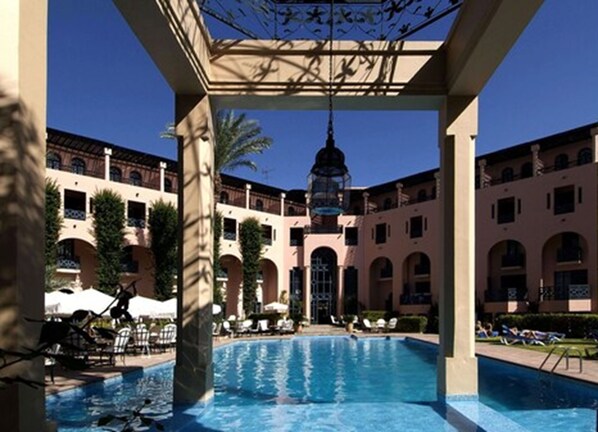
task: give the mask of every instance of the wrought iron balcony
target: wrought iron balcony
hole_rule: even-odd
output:
[[[145,219],[141,218],[129,217],[127,219],[127,226],[131,227],[140,228],[144,228],[146,227],[146,223]]]
[[[516,254],[510,254],[502,255],[501,260],[501,268],[518,267],[523,267],[525,264],[525,255],[520,253]]]
[[[430,305],[432,302],[432,297],[431,293],[416,293],[412,294],[401,294],[400,301],[401,305]]]
[[[304,228],[304,234],[342,234],[343,230],[343,225],[306,225]]]
[[[496,302],[519,301],[527,301],[527,294],[528,290],[524,287],[511,287],[509,288],[492,289],[485,291],[484,295],[486,302]]]
[[[590,284],[571,284],[567,286],[545,286],[539,288],[540,301],[565,300],[570,300],[591,299]]]
[[[227,281],[228,279],[228,274],[227,270],[220,268],[218,271],[217,275],[216,277],[218,281]]]
[[[121,272],[124,273],[136,274],[139,273],[139,262],[137,261],[130,261],[122,263],[121,264]]]
[[[65,208],[64,211],[64,218],[66,219],[85,220],[86,218],[86,212],[85,210],[73,209]]]
[[[557,249],[557,263],[572,262],[576,262],[580,263],[583,259],[583,252],[581,248],[577,247],[568,247],[566,248],[561,248]]]
[[[74,257],[58,257],[57,262],[57,269],[76,270],[80,270],[80,258],[76,256]]]
[[[230,232],[224,231],[223,233],[223,237],[225,240],[236,241],[237,236],[236,232]]]

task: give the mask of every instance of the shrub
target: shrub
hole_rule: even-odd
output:
[[[371,321],[371,322],[375,322],[380,319],[387,319],[386,316],[387,312],[382,310],[366,310],[362,312],[362,319],[367,319]]]
[[[426,316],[404,316],[398,318],[396,330],[397,332],[414,333],[422,333],[426,327],[428,321]]]

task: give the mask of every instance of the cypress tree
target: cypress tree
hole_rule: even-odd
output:
[[[256,301],[257,281],[257,277],[259,270],[259,261],[261,257],[263,243],[261,222],[254,218],[246,218],[240,225],[240,246],[242,258],[243,282],[243,308],[246,315],[254,311]]]
[[[56,271],[57,261],[58,242],[62,225],[62,218],[60,214],[61,204],[61,197],[59,188],[56,182],[53,180],[46,179],[45,190],[45,283],[46,291],[50,291],[57,287],[57,282],[54,276]]]
[[[172,297],[172,288],[176,271],[177,261],[177,227],[178,223],[177,218],[177,209],[170,203],[160,200],[154,204],[148,221],[150,237],[150,248],[152,253],[154,266],[155,298],[161,301],[166,300]]]

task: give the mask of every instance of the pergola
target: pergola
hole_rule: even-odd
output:
[[[212,40],[202,13],[213,16],[218,5],[237,3],[208,0],[146,0],[141,4],[127,0],[113,0],[175,93],[175,123],[178,137],[180,253],[179,269],[178,330],[174,391],[176,402],[187,403],[209,400],[213,395],[212,342],[211,338],[213,177],[213,111],[222,108],[301,110],[327,108],[329,44],[324,40],[267,39]],[[334,75],[333,90],[336,109],[382,110],[433,110],[439,112],[441,238],[440,343],[438,362],[438,398],[477,397],[477,364],[474,349],[474,159],[478,109],[477,96],[543,2],[539,0],[468,0],[447,2],[459,9],[447,39],[439,42],[402,40],[403,32],[388,33],[383,40],[335,40],[332,49]],[[0,134],[0,159],[4,168],[0,177],[0,250],[16,252],[0,261],[0,349],[23,347],[36,340],[35,328],[22,319],[43,317],[43,229],[46,84],[46,50],[47,4],[34,0],[16,0],[0,4],[0,73],[7,98],[0,94],[1,102],[8,100],[17,108],[19,134]],[[16,384],[0,392],[0,404],[13,416],[0,416],[1,430],[39,431],[44,418],[44,391]],[[43,382],[43,368],[40,360],[25,364],[18,373]],[[395,7],[408,2],[385,0],[366,1],[338,0],[334,3],[348,6],[358,3]],[[300,3],[326,4],[323,0],[303,1],[271,0],[278,7]]]

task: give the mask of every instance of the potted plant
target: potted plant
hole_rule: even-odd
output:
[[[343,317],[345,324],[346,331],[350,333],[353,333],[354,329],[354,324],[355,316],[353,315],[344,315]]]
[[[293,321],[293,326],[296,333],[301,333],[303,329],[303,322],[305,318],[301,313],[297,313],[290,316]]]

